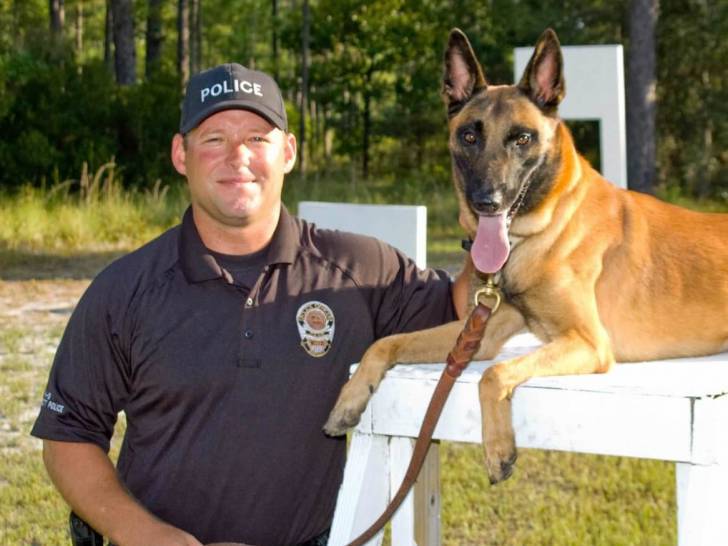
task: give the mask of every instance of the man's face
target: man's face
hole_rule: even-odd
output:
[[[295,162],[296,152],[296,141],[293,135],[285,133],[257,114],[243,110],[225,110],[208,117],[197,127],[188,133],[186,149],[181,134],[175,135],[172,145],[172,161],[177,171],[188,179],[193,207],[218,225],[232,227],[246,226],[261,220],[276,218],[281,201],[281,194],[284,175],[291,171]]]

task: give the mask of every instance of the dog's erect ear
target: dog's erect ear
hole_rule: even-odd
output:
[[[445,67],[443,81],[443,88],[442,92],[450,114],[457,112],[472,96],[476,92],[488,86],[481,67],[465,34],[455,27],[450,34],[444,60]]]
[[[530,97],[539,107],[548,112],[553,112],[565,96],[565,83],[563,75],[563,59],[559,41],[555,32],[549,28],[543,32],[537,43],[533,54],[518,85],[520,89]]]

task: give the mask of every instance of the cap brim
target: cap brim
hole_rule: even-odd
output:
[[[250,111],[259,115],[281,130],[287,131],[287,125],[285,120],[279,115],[260,103],[238,99],[233,100],[223,101],[216,103],[188,120],[186,124],[180,127],[180,133],[184,135],[196,127],[206,119],[212,115],[221,111],[236,109]]]

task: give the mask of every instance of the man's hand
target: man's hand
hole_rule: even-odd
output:
[[[129,535],[120,537],[121,539],[117,542],[118,546],[203,546],[195,537],[170,525],[160,522],[156,522],[143,529],[129,529]]]

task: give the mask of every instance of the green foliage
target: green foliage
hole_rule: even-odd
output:
[[[710,195],[728,197],[728,71],[725,66],[728,55],[728,44],[724,38],[728,31],[728,4],[715,0],[668,0],[660,3],[661,22],[658,28],[658,128],[660,139],[658,149],[658,161],[662,186],[677,186],[681,192],[704,198]]]
[[[422,174],[439,178],[449,173],[445,113],[440,96],[443,50],[449,29],[458,26],[468,34],[491,83],[511,83],[514,46],[532,45],[546,26],[555,28],[563,44],[628,43],[626,33],[628,0],[541,0],[473,2],[462,0],[310,0],[310,85],[305,147],[309,173],[355,172],[361,177],[364,154],[372,180],[395,176],[414,181]],[[114,158],[125,184],[148,187],[160,178],[166,181],[175,177],[168,160],[169,141],[178,123],[180,87],[176,70],[176,4],[165,3],[162,16],[164,37],[160,72],[151,80],[120,90],[103,64],[105,0],[84,0],[84,50],[75,51],[73,20],[77,3],[66,3],[65,39],[58,43],[49,44],[47,0],[0,1],[0,6],[0,153],[0,187],[57,182],[77,175],[85,161],[93,170]],[[717,197],[728,191],[728,93],[725,64],[728,53],[728,4],[715,0],[663,0],[657,27],[658,182],[664,187],[676,186],[689,195]],[[233,60],[277,74],[286,99],[292,129],[298,132],[300,116],[302,2],[279,2],[275,21],[270,2],[206,0],[203,7],[203,67]],[[143,75],[146,2],[135,2],[139,72]]]
[[[78,68],[70,57],[58,59],[57,53],[40,46],[37,50],[19,50],[0,55],[0,83],[4,91],[0,98],[0,131],[3,135],[0,145],[0,187],[13,187],[28,183],[58,182],[74,176],[86,162],[94,169],[115,158],[128,182],[138,185],[151,185],[159,178],[169,179],[173,171],[170,165],[168,142],[178,123],[180,96],[176,77],[163,72],[151,80],[132,87],[118,87],[102,62],[96,60]]]

